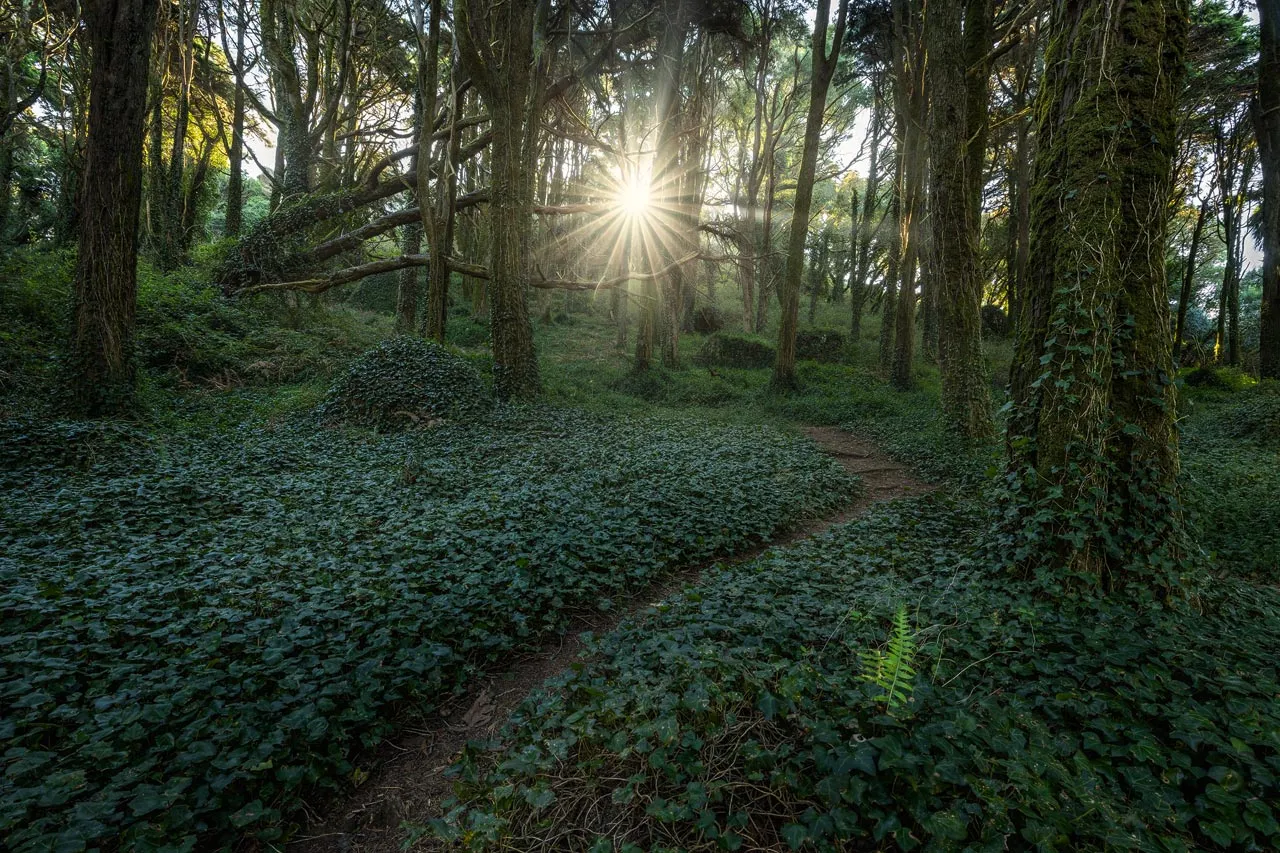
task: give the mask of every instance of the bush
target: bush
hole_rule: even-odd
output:
[[[794,435],[758,426],[719,429],[680,419],[599,418],[522,408],[480,430],[454,426],[382,436],[316,429],[306,419],[161,435],[140,454],[133,435],[94,426],[60,425],[26,439],[24,467],[0,471],[0,708],[0,755],[0,847],[20,853],[55,850],[227,850],[245,846],[245,835],[277,841],[305,796],[348,788],[359,752],[389,733],[397,706],[429,713],[473,682],[477,668],[504,664],[518,651],[535,649],[586,609],[610,609],[609,598],[641,588],[666,571],[734,550],[846,503],[857,486],[833,461]],[[85,453],[67,459],[56,432],[83,448],[111,446],[81,474]],[[7,446],[20,429],[0,432],[0,446]]]
[[[704,305],[696,308],[693,314],[693,328],[695,332],[706,334],[716,333],[722,330],[725,324],[724,313],[716,306]]]
[[[379,431],[392,431],[429,424],[439,420],[469,418],[481,415],[492,408],[492,398],[479,372],[464,358],[436,343],[409,336],[399,336],[385,341],[353,362],[334,384],[318,410],[323,423],[374,428]]]
[[[738,368],[761,368],[770,367],[775,359],[775,348],[756,338],[724,332],[718,332],[708,338],[699,350],[694,359],[696,363],[707,366]]]
[[[1007,337],[1010,331],[1008,318],[1004,310],[995,305],[988,304],[981,307],[980,317],[983,336],[995,339],[1001,339]]]
[[[799,331],[796,336],[796,358],[831,363],[841,361],[847,338],[842,331],[828,329],[810,329]]]
[[[1229,391],[1235,390],[1233,385],[1220,369],[1209,366],[1201,366],[1186,373],[1183,380],[1186,385],[1193,388]]]

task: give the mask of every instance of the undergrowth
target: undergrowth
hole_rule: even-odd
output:
[[[1118,597],[1049,600],[976,564],[974,547],[991,520],[978,499],[937,496],[877,507],[861,520],[716,574],[592,645],[589,656],[522,705],[499,741],[471,746],[457,769],[460,800],[441,821],[420,828],[470,850],[1003,850],[1007,849],[1262,850],[1280,846],[1280,704],[1280,592],[1231,581],[1216,586],[1197,610],[1138,606]],[[895,657],[917,673],[886,699],[887,665]]]
[[[9,421],[0,437],[0,666],[1,838],[14,851],[97,849],[174,850],[221,847],[245,833],[267,840],[286,837],[301,796],[318,788],[341,789],[356,772],[359,752],[390,732],[398,709],[430,710],[457,693],[476,671],[563,629],[575,611],[600,608],[673,568],[735,550],[845,502],[856,489],[848,475],[806,443],[778,430],[704,426],[682,418],[620,418],[531,409],[502,409],[482,431],[455,424],[391,435],[321,428],[310,414],[228,421],[260,406],[218,395],[211,414],[182,413],[186,429]],[[305,392],[290,406],[301,408],[313,397]]]

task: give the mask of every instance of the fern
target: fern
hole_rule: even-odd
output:
[[[878,687],[882,692],[874,697],[875,701],[884,702],[887,710],[891,712],[907,703],[911,695],[911,686],[917,670],[913,666],[917,649],[910,626],[905,605],[900,605],[894,617],[893,629],[886,648],[867,649],[861,650],[860,657],[863,668],[862,679]]]

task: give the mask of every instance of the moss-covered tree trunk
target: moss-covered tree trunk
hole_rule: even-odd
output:
[[[535,54],[535,39],[541,40],[545,21],[539,20],[537,0],[511,0],[497,7],[480,0],[460,0],[455,9],[459,56],[489,109],[493,134],[488,156],[492,177],[489,209],[490,267],[488,295],[496,393],[503,399],[532,399],[542,392],[528,307],[533,201],[533,164],[540,107],[537,54],[546,57],[543,43]]]
[[[1168,300],[1164,265],[1166,226],[1175,140],[1175,113],[1187,38],[1187,6],[1177,0],[1066,1],[1055,6],[1040,98],[1037,165],[1031,212],[1031,260],[1028,272],[1026,326],[1020,329],[1012,387],[1014,406],[1008,430],[1010,461],[1016,481],[1009,518],[1018,541],[1014,552],[1025,568],[1046,568],[1060,580],[1064,571],[1111,588],[1135,580],[1148,586],[1173,586],[1179,580],[1170,573],[1182,535],[1174,495],[1178,468]]]
[[[74,287],[73,324],[70,351],[70,406],[73,412],[91,417],[116,413],[131,405],[135,386],[132,348],[136,307],[136,277],[139,215],[142,187],[142,160],[149,58],[157,0],[99,0],[83,9],[91,54],[90,105],[84,172],[79,195],[79,249]]]
[[[1280,378],[1280,0],[1258,0],[1261,52],[1258,68],[1259,78],[1257,99],[1254,105],[1254,123],[1257,136],[1262,177],[1262,233],[1263,255],[1260,345],[1260,373],[1263,378]]]
[[[995,435],[982,353],[980,312],[983,288],[979,254],[981,199],[988,103],[986,57],[991,47],[993,5],[991,0],[969,0],[963,7],[958,3],[945,3],[929,9],[926,37],[929,50],[930,118],[932,225],[937,274],[935,284],[939,317],[939,363],[941,368],[943,413],[949,428],[967,439],[985,439]]]

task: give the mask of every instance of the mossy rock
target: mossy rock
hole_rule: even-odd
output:
[[[383,432],[426,426],[442,421],[476,417],[489,411],[493,405],[493,398],[480,373],[470,362],[441,345],[410,336],[402,336],[386,340],[354,361],[332,386],[319,408],[320,419],[326,424],[368,427]]]
[[[829,329],[809,329],[799,331],[796,336],[796,358],[831,363],[841,361],[846,344],[846,335],[841,331]]]
[[[695,356],[695,360],[698,364],[706,366],[741,368],[763,368],[771,366],[775,359],[775,351],[773,347],[761,341],[746,336],[720,332],[709,337]]]

